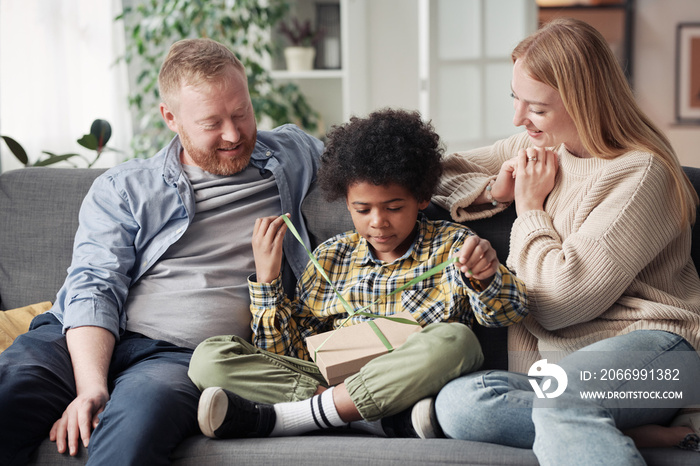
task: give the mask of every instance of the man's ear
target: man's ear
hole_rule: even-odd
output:
[[[178,126],[176,122],[176,117],[169,109],[165,103],[161,102],[159,108],[162,117],[169,129],[177,133],[178,131]]]

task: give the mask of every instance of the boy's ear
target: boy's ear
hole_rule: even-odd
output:
[[[419,201],[418,206],[419,210],[423,210],[428,207],[429,203],[430,205],[430,200],[425,200],[420,202]]]

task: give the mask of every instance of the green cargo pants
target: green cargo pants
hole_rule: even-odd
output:
[[[405,343],[394,351],[371,360],[357,373],[347,378],[344,382],[352,400],[364,419],[370,421],[398,413],[410,407],[422,398],[435,395],[450,380],[478,369],[483,364],[483,355],[477,337],[466,325],[455,323],[435,323],[427,326],[420,332],[411,335]],[[218,336],[207,339],[196,348],[190,363],[189,376],[201,390],[214,386],[221,387],[248,399],[269,404],[309,399],[319,387],[327,385],[317,366],[312,362],[272,353],[257,348],[236,336]]]

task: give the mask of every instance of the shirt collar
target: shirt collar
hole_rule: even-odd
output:
[[[250,163],[257,168],[261,169],[265,168],[268,161],[274,157],[275,151],[261,141],[259,137],[256,140],[256,144],[253,151],[251,155]]]
[[[167,184],[175,185],[182,172],[182,169],[180,161],[180,155],[182,148],[178,135],[177,134],[163,150],[165,151],[163,163],[163,177]]]

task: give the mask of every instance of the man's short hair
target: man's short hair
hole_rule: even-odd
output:
[[[171,47],[161,67],[158,80],[160,96],[163,102],[170,107],[177,104],[176,98],[182,85],[198,85],[205,82],[214,81],[225,75],[231,67],[245,75],[245,70],[243,65],[237,57],[224,45],[211,39],[197,38],[199,39],[186,39],[175,42]]]
[[[328,134],[328,138],[318,174],[319,183],[327,200],[334,200],[346,196],[348,187],[359,182],[367,182],[376,185],[396,184],[409,190],[419,202],[429,200],[433,195],[442,173],[441,159],[444,152],[442,145],[430,122],[423,121],[419,113],[414,111],[384,109],[372,113],[366,118],[353,117],[344,125],[334,126]]]

